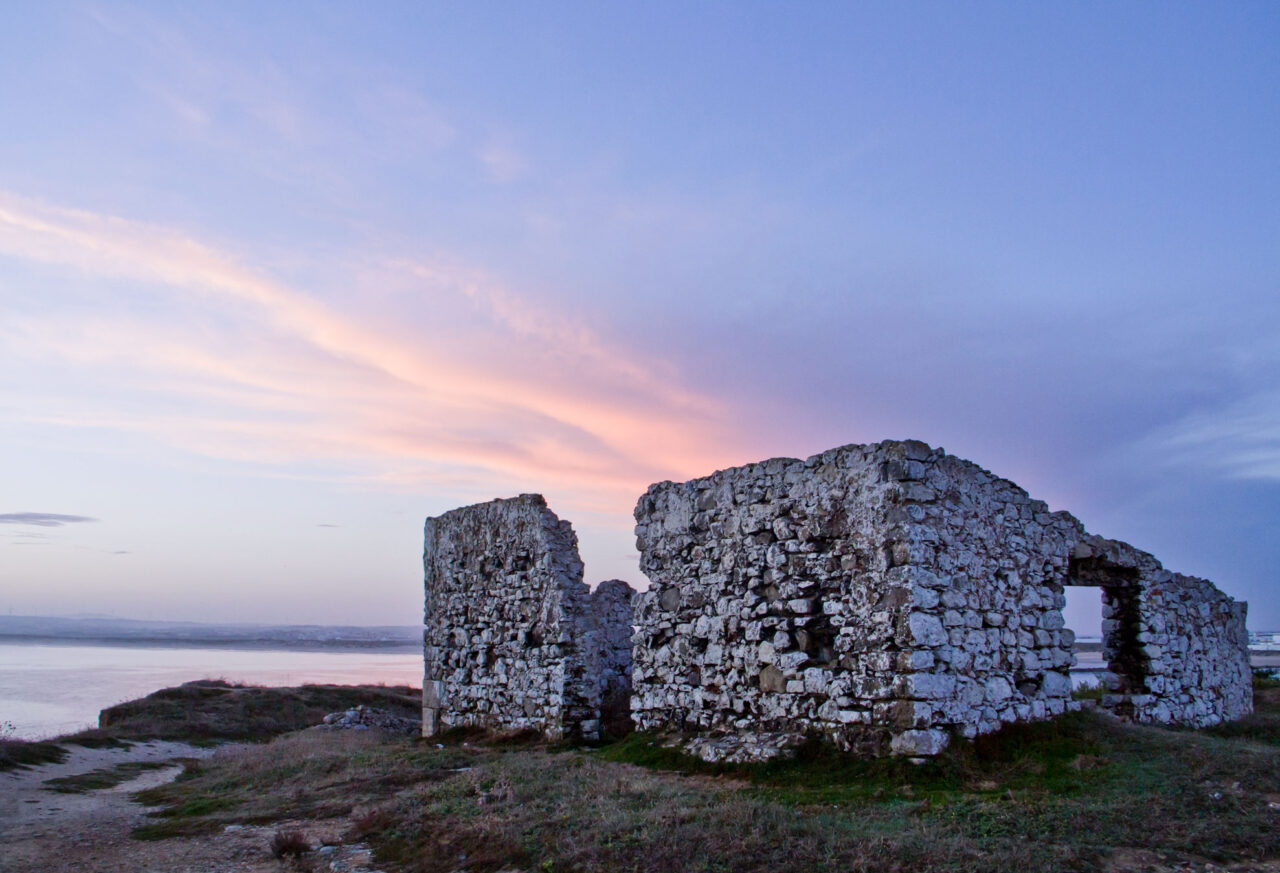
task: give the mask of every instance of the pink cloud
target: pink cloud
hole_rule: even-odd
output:
[[[109,369],[152,396],[200,400],[197,409],[168,414],[161,402],[120,414],[111,395],[100,399],[98,409],[42,417],[68,426],[136,429],[196,453],[274,463],[297,458],[355,461],[377,471],[370,484],[415,480],[416,476],[463,478],[496,488],[503,483],[574,493],[585,503],[622,511],[651,480],[708,472],[726,461],[733,449],[720,404],[680,385],[679,376],[662,362],[626,354],[585,324],[527,300],[480,270],[436,260],[401,258],[383,267],[424,294],[452,303],[469,302],[480,318],[389,327],[359,313],[342,312],[200,240],[167,228],[0,195],[0,254],[78,270],[88,276],[144,282],[165,301],[161,314],[144,316],[118,312],[27,316],[0,328],[0,340],[27,356],[54,360],[69,368]]]

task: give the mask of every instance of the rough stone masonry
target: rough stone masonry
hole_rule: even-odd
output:
[[[768,759],[814,731],[853,751],[927,756],[939,753],[954,735],[972,737],[1013,721],[1048,718],[1071,709],[1069,669],[1074,662],[1074,633],[1063,626],[1064,586],[1098,586],[1103,600],[1104,708],[1135,721],[1201,726],[1240,717],[1253,708],[1245,622],[1246,609],[1205,580],[1171,573],[1145,551],[1088,533],[1068,512],[1053,512],[1013,483],[916,440],[836,448],[805,460],[773,459],[686,482],[653,484],[636,506],[637,542],[651,589],[636,596],[622,581],[605,582],[588,595],[572,529],[535,494],[458,509],[426,521],[424,563],[426,573],[424,734],[457,724],[537,729],[552,737],[598,737],[603,719],[625,727],[629,695],[631,723],[642,729],[682,734],[689,750],[711,760]]]
[[[1099,586],[1104,598],[1105,708],[1134,720],[1199,726],[1239,717],[1253,707],[1243,604],[1235,602],[1206,581],[1167,572],[1153,557],[1130,546],[1088,534],[1077,519],[1031,498],[1017,485],[923,443],[893,441],[833,449],[805,460],[773,459],[686,482],[653,484],[636,506],[637,543],[651,588],[637,596],[631,698],[633,721],[639,729],[692,733],[687,748],[707,759],[751,760],[770,757],[810,732],[822,733],[844,749],[923,756],[937,754],[954,734],[971,737],[1013,721],[1048,718],[1070,709],[1074,634],[1063,626],[1064,585]]]
[[[425,595],[423,733],[429,736],[444,728],[463,725],[508,729],[533,728],[552,738],[594,739],[600,735],[602,714],[626,710],[630,684],[631,588],[614,579],[588,592],[572,526],[549,510],[541,495],[527,494],[459,509],[426,520],[424,542]]]

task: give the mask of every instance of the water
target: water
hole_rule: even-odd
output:
[[[423,658],[419,652],[326,651],[194,648],[167,648],[158,646],[9,643],[0,643],[0,734],[7,722],[13,724],[13,735],[25,739],[38,739],[96,726],[100,709],[195,679],[216,678],[251,684],[288,686],[306,683],[411,685],[420,688]],[[1070,673],[1077,689],[1098,683],[1098,675],[1105,667],[1097,653],[1081,653],[1078,666]],[[1255,663],[1280,663],[1280,656],[1254,657]]]
[[[192,680],[210,678],[257,685],[293,686],[307,683],[421,685],[422,659],[421,652],[394,652],[187,648],[127,645],[44,644],[0,642],[0,730],[22,739],[40,739],[96,726],[100,709]]]

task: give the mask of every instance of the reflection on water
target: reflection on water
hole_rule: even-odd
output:
[[[103,708],[191,680],[211,678],[250,684],[287,686],[308,683],[409,685],[420,688],[423,666],[420,652],[391,653],[358,651],[241,650],[113,645],[68,645],[0,642],[0,725],[12,723],[14,736],[27,739],[44,738],[96,725],[98,713]]]

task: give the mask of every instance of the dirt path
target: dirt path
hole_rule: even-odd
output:
[[[139,777],[113,787],[76,794],[55,793],[42,784],[48,779],[82,774],[127,762],[144,761],[162,762],[181,757],[206,757],[213,751],[173,742],[152,742],[125,749],[86,749],[72,746],[66,762],[0,774],[0,869],[6,873],[182,873],[279,873],[286,868],[269,850],[271,837],[281,825],[230,828],[220,834],[150,842],[134,841],[129,834],[147,810],[129,799],[133,792],[169,781],[182,772],[180,763],[144,772]],[[321,870],[368,870],[368,855],[359,846],[348,846],[322,854]],[[299,823],[312,834],[333,830],[333,824]]]

